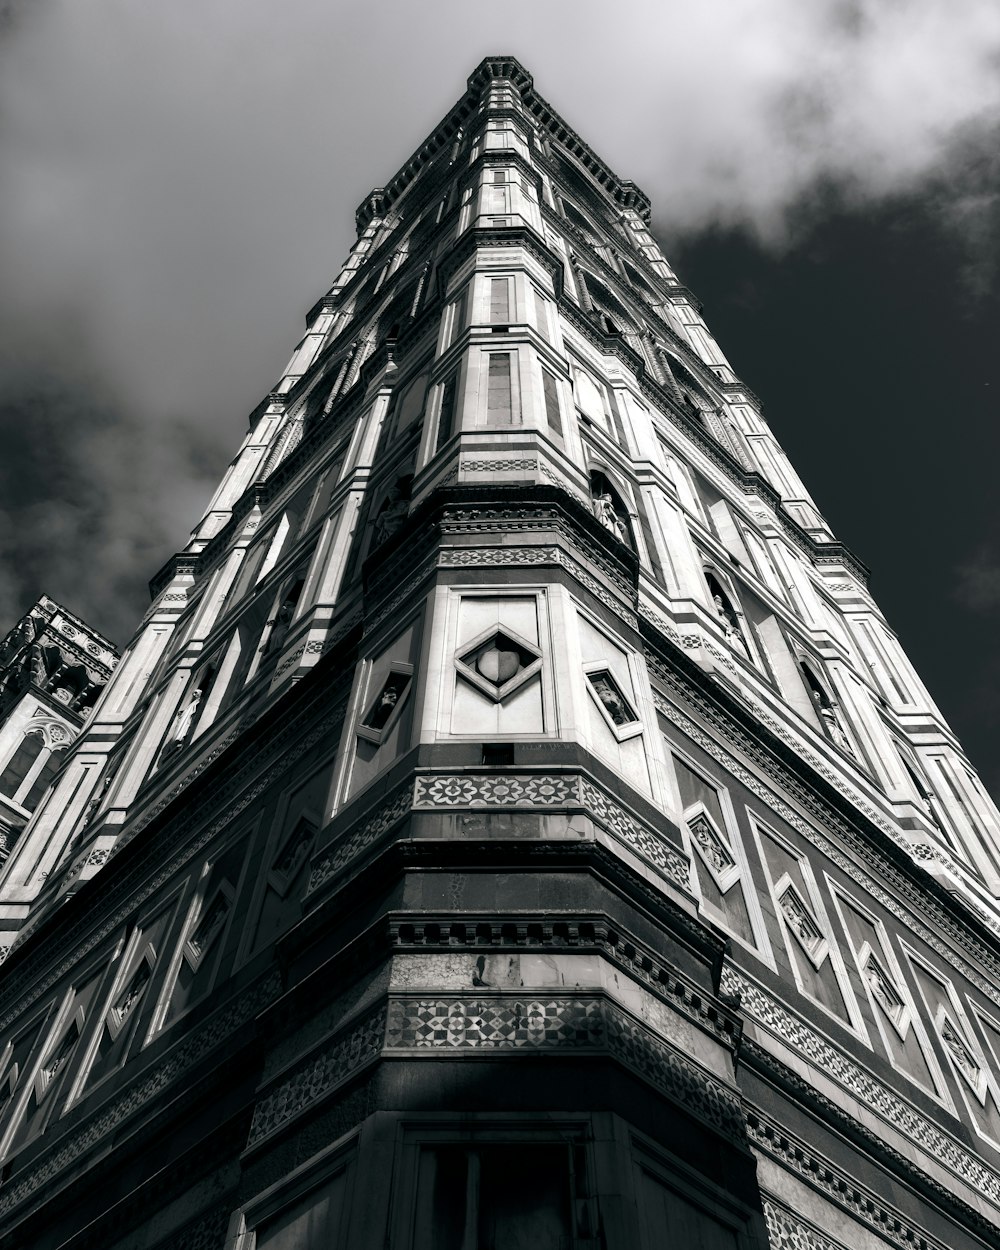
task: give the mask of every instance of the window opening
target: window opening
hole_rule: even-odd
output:
[[[408,474],[398,477],[394,486],[388,497],[384,500],[374,521],[371,546],[372,551],[382,545],[403,526],[408,514],[412,475]]]
[[[851,746],[841,722],[839,705],[832,700],[826,689],[815,674],[811,666],[805,661],[800,660],[799,664],[807,689],[812,700],[822,727],[827,737],[843,750],[853,754]]]
[[[457,382],[457,373],[453,373],[450,377],[446,379],[443,385],[436,446],[436,451],[440,451],[444,445],[451,437],[453,432],[455,413]]]
[[[490,282],[490,324],[508,324],[510,319],[509,282],[508,278],[493,278]]]
[[[520,1144],[469,1146],[464,1145],[425,1147],[420,1151],[413,1250],[490,1250],[494,1247],[529,1247],[533,1250],[566,1250],[588,1244],[594,1230],[590,1227],[589,1206],[584,1200],[582,1167],[573,1169],[568,1146]]]
[[[735,607],[731,599],[716,576],[707,569],[705,575],[715,612],[722,626],[726,640],[732,644],[739,643],[743,651],[749,656],[749,649],[740,622],[741,613]]]
[[[554,373],[542,367],[543,397],[547,423],[550,429],[561,438],[563,434],[559,406],[558,383]]]
[[[487,423],[492,424],[513,424],[511,378],[511,362],[509,353],[490,353],[489,358],[488,370]]]

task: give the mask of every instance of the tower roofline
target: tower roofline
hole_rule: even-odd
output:
[[[358,233],[362,233],[372,219],[389,211],[432,157],[452,138],[471,115],[487,84],[498,79],[508,80],[518,89],[525,107],[550,135],[571,153],[601,188],[623,209],[632,209],[647,223],[651,216],[651,201],[633,181],[620,178],[534,89],[532,75],[511,55],[485,57],[467,79],[467,91],[386,186],[374,188],[358,207],[356,217]]]

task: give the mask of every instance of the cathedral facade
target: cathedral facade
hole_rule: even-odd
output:
[[[0,914],[0,1250],[304,1250],[655,1250],[964,1250],[996,1244],[1000,1185],[1000,816],[869,593],[865,566],[835,538],[649,230],[650,204],[559,117],[515,59],[498,56],[477,67],[462,98],[397,174],[358,208],[356,241],[190,538],[151,583],[152,605],[123,654],[46,599],[1,647],[0,815],[6,821]]]

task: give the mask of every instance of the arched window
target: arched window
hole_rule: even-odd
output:
[[[372,533],[369,552],[373,552],[384,543],[402,527],[408,514],[412,482],[412,474],[406,474],[398,477],[394,485],[384,498],[377,511],[372,526]]]
[[[34,810],[58,772],[63,762],[61,750],[69,742],[51,743],[41,728],[28,730],[0,775],[0,792],[28,811]],[[65,734],[65,730],[55,726],[55,732]]]
[[[0,776],[0,793],[12,797],[18,793],[28,773],[45,746],[44,740],[41,734],[28,732],[23,738]]]
[[[800,659],[799,665],[807,690],[814,705],[821,727],[828,738],[841,748],[853,754],[851,746],[841,721],[840,708],[809,662]]]
[[[601,246],[601,239],[593,223],[578,210],[570,201],[563,199],[562,204],[564,215],[568,221],[580,231],[593,246]]]
[[[723,629],[726,639],[734,645],[738,645],[747,656],[751,657],[750,648],[745,635],[742,620],[743,612],[736,606],[733,595],[725,588],[717,576],[711,570],[705,569],[705,576],[714,609]]]
[[[637,333],[637,328],[631,313],[606,285],[589,273],[585,273],[584,277],[591,300],[597,310],[604,315],[606,332],[633,335]]]

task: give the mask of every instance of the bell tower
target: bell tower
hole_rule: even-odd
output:
[[[0,976],[0,1214],[24,1244],[215,1246],[241,1250],[337,1245],[385,1250],[716,1248],[982,1245],[1000,1214],[1000,817],[871,596],[865,566],[834,536],[653,236],[646,195],[613,172],[545,101],[516,59],[496,56],[474,70],[464,95],[398,173],[357,209],[357,238],[188,541],[151,582],[152,604],[0,876],[0,905],[14,945]]]

